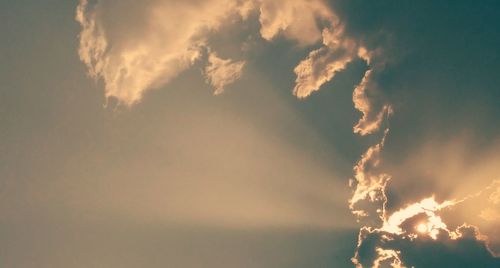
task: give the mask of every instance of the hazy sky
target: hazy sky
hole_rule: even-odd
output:
[[[500,4],[495,1],[229,0],[72,0],[1,0],[0,7],[0,267],[17,268],[101,267],[105,268],[160,267],[198,268],[245,267],[444,267],[499,267],[500,239],[500,87]]]

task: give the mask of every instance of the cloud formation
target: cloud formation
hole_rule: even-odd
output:
[[[357,40],[349,36],[345,32],[345,25],[336,18],[333,14],[330,18],[328,26],[324,28],[322,33],[323,39],[323,46],[310,52],[307,58],[302,61],[295,67],[294,71],[297,77],[295,87],[293,91],[294,95],[300,98],[305,98],[311,95],[315,91],[319,90],[321,86],[330,81],[334,78],[336,74],[345,69],[349,63],[356,59],[363,59],[369,67],[360,83],[354,90],[353,95],[353,102],[356,109],[363,114],[359,121],[354,127],[354,132],[363,135],[371,134],[379,130],[385,116],[389,116],[392,112],[392,107],[382,98],[377,82],[377,75],[382,72],[386,64],[386,60],[382,55],[382,48],[378,48],[374,50],[368,50],[361,40]]]
[[[480,234],[479,227],[464,223],[454,229],[450,227],[442,215],[452,209],[457,213],[467,206],[472,205],[474,211],[478,211],[478,203],[483,203],[480,207],[484,208],[480,214],[468,211],[468,215],[476,215],[484,220],[496,222],[497,211],[491,206],[495,204],[499,181],[495,180],[478,192],[470,194],[460,199],[452,199],[439,202],[432,196],[406,205],[390,213],[387,206],[390,201],[387,194],[390,175],[378,171],[381,161],[380,154],[388,134],[388,128],[382,138],[381,142],[369,148],[354,168],[355,177],[351,181],[351,186],[355,187],[352,197],[349,202],[351,210],[363,224],[360,230],[356,251],[352,261],[358,268],[367,267],[495,267],[500,265],[500,259],[489,246],[490,242],[487,236]],[[486,198],[485,202],[476,200]]]
[[[270,41],[281,33],[287,38],[294,40],[303,46],[315,44],[321,39],[322,35],[321,30],[318,26],[317,19],[322,20],[329,23],[338,20],[325,1],[319,0],[265,0],[258,0],[260,14],[259,19],[261,26],[260,33],[263,38]]]
[[[385,206],[387,202],[387,197],[385,193],[386,186],[391,177],[387,174],[379,172],[377,168],[380,164],[381,159],[380,158],[381,151],[384,145],[388,130],[386,130],[383,138],[380,143],[370,147],[362,156],[354,168],[354,178],[350,180],[350,185],[355,189],[349,203],[350,208],[354,214],[360,218],[372,216],[377,216],[377,221],[382,220],[383,222],[385,215]]]
[[[201,57],[203,49],[207,46],[206,39],[207,34],[218,29],[230,16],[245,16],[247,11],[236,1],[211,0],[207,1],[167,1],[153,0],[145,2],[125,1],[100,1],[91,7],[87,0],[81,0],[77,10],[76,20],[81,24],[79,55],[81,60],[85,63],[92,77],[104,79],[106,97],[114,97],[127,106],[138,102],[147,90],[159,87],[169,82],[180,73],[190,67]],[[225,83],[217,82],[219,87]]]
[[[344,47],[333,47],[325,46],[313,51],[309,53],[308,57],[302,61],[295,67],[294,71],[297,77],[296,80],[296,84],[293,92],[297,97],[302,98],[308,97],[313,92],[319,90],[321,86],[332,79],[339,72],[346,68],[346,65],[353,60],[352,51],[353,48],[348,45]],[[323,33],[327,36],[331,36],[326,29]],[[336,40],[329,40],[334,44],[338,41]]]
[[[121,103],[129,106],[137,103],[148,90],[160,87],[168,83],[182,72],[202,60],[203,51],[210,50],[209,35],[220,30],[221,26],[236,21],[249,19],[252,12],[258,12],[258,19],[260,23],[260,35],[264,40],[271,41],[279,36],[295,41],[298,45],[304,47],[322,42],[323,46],[310,52],[307,58],[298,63],[294,70],[297,76],[293,94],[300,98],[305,98],[329,81],[339,72],[346,68],[347,64],[357,58],[363,59],[369,64],[371,69],[379,69],[378,57],[372,57],[378,52],[366,49],[362,42],[349,37],[345,34],[344,25],[325,1],[319,0],[274,1],[268,0],[225,1],[221,0],[172,2],[159,0],[153,0],[140,4],[130,0],[124,1],[100,1],[92,5],[86,0],[81,0],[77,9],[76,19],[81,25],[79,53],[80,58],[87,66],[90,76],[104,81],[106,98],[114,97]],[[356,108],[364,114],[354,129],[363,135],[375,132],[380,126],[383,115],[389,113],[390,108],[384,104],[373,105],[371,96],[378,93],[370,70],[355,91],[353,98]],[[212,51],[204,69],[206,80],[214,89],[216,95],[222,93],[225,86],[236,81],[241,76],[244,61],[220,58]]]
[[[436,238],[431,238],[428,234],[424,233],[401,235],[383,231],[366,228],[362,228],[359,235],[359,242],[355,257],[353,257],[353,261],[357,267],[460,267],[498,267],[500,264],[500,258],[494,256],[488,247],[488,243],[485,237],[481,235],[475,227],[465,224],[450,232],[442,230]]]
[[[382,94],[380,78],[389,63],[390,49],[372,41],[368,47],[366,39],[353,36],[347,32],[347,22],[341,20],[325,1],[317,0],[241,0],[225,1],[221,0],[172,2],[157,0],[148,1],[144,6],[130,0],[117,2],[102,1],[89,8],[88,0],[80,0],[76,18],[81,25],[79,55],[87,67],[91,76],[104,79],[106,97],[114,97],[127,106],[139,102],[146,91],[166,84],[182,72],[198,62],[205,64],[203,73],[207,81],[214,89],[214,94],[222,93],[225,87],[239,79],[245,66],[245,60],[226,59],[211,50],[208,40],[209,35],[219,30],[223,24],[251,18],[250,14],[257,14],[260,25],[259,33],[263,40],[270,42],[279,37],[295,42],[301,49],[320,43],[320,47],[309,51],[307,57],[298,63],[294,70],[296,77],[293,94],[299,98],[306,98],[322,87],[355,60],[363,60],[367,67],[363,77],[353,91],[352,100],[355,108],[362,114],[352,131],[363,136],[383,131],[380,141],[367,149],[354,168],[354,176],[350,183],[353,193],[348,206],[364,225],[360,229],[358,245],[353,261],[358,267],[385,266],[400,267],[417,265],[438,264],[448,265],[451,259],[422,260],[411,255],[425,252],[426,248],[438,248],[446,256],[460,253],[462,249],[476,252],[457,264],[476,263],[476,256],[489,265],[499,263],[489,250],[485,239],[473,225],[463,225],[452,231],[438,213],[463,201],[447,200],[440,203],[433,197],[410,203],[390,214],[386,209],[390,201],[386,192],[392,176],[380,169],[381,154],[390,129],[383,124],[393,113],[393,107]],[[480,217],[494,222],[498,217],[495,210],[489,208],[482,211]],[[489,199],[492,204],[498,204],[498,191],[491,194]],[[131,18],[119,23],[109,19],[116,16]],[[202,63],[204,50],[209,52],[207,61]]]
[[[323,0],[273,1],[267,0],[225,1],[221,0],[172,2],[159,0],[152,0],[140,4],[133,1],[101,1],[91,6],[87,0],[81,0],[77,10],[76,19],[81,25],[79,53],[80,58],[86,65],[91,76],[104,81],[106,97],[115,97],[122,103],[130,106],[139,101],[147,90],[156,88],[166,84],[182,72],[201,60],[204,49],[211,49],[207,37],[220,29],[222,25],[249,18],[251,12],[258,12],[258,18],[261,25],[260,32],[263,39],[270,41],[281,35],[288,39],[296,41],[299,46],[313,45],[322,39],[329,49],[310,53],[311,69],[303,65],[296,68],[296,72],[303,70],[304,74],[299,75],[311,85],[305,85],[309,91],[332,78],[334,73],[344,68],[347,63],[352,60],[351,52],[337,51],[337,47],[349,46],[347,42],[337,43],[342,28],[334,14]],[[232,65],[218,60],[213,53],[209,58],[205,72],[208,82],[214,87],[216,95],[221,93],[225,85],[234,82],[241,75],[242,61]],[[330,30],[320,28],[318,20],[327,24]],[[321,62],[330,70],[323,74]]]

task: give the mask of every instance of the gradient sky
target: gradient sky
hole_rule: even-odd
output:
[[[17,268],[101,267],[105,268],[160,267],[198,268],[245,267],[355,267],[351,259],[357,253],[358,267],[373,267],[377,247],[397,251],[398,257],[388,257],[382,267],[399,258],[404,265],[420,267],[495,267],[500,261],[493,255],[500,252],[500,189],[499,185],[500,139],[500,3],[493,1],[248,0],[185,0],[90,0],[79,18],[76,9],[87,1],[47,0],[1,0],[0,5],[0,267]],[[424,234],[409,242],[401,233],[391,233],[368,211],[385,199],[388,216],[433,195],[438,203],[457,202],[436,212],[448,226],[435,240]],[[350,208],[349,203],[363,184],[360,173],[371,179],[369,185],[386,174],[392,178],[382,187],[371,191],[381,199],[371,200],[367,196]],[[423,211],[399,225],[406,232],[429,217]],[[357,219],[358,204],[369,214]],[[367,153],[379,144],[380,151],[371,158]],[[391,243],[384,241],[383,234],[394,236]],[[353,103],[353,90],[361,94]]]

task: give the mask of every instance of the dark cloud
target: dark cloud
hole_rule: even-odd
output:
[[[393,250],[399,253],[399,257],[405,267],[424,267],[428,268],[449,267],[500,267],[500,258],[496,257],[489,249],[486,241],[478,238],[477,230],[473,227],[469,226],[462,226],[456,232],[462,236],[459,238],[453,239],[448,232],[442,231],[436,240],[426,236],[411,238],[407,236],[393,234],[388,232],[378,231],[371,231],[367,229],[363,229],[360,234],[361,242],[357,251],[357,259],[363,267],[372,267],[375,261],[378,257],[377,248],[385,250]]]
[[[452,4],[433,1],[341,1],[330,1],[344,25],[346,35],[361,41],[370,50],[381,49],[384,53],[384,67],[373,81],[376,85],[377,97],[369,100],[383,99],[392,106],[394,112],[389,124],[391,130],[384,149],[381,154],[381,169],[392,176],[386,189],[388,213],[396,211],[402,206],[433,194],[440,200],[463,197],[468,194],[464,189],[468,187],[470,192],[487,185],[496,178],[489,166],[497,157],[487,152],[497,147],[497,138],[500,133],[500,89],[500,79],[497,74],[500,64],[497,51],[500,46],[500,34],[498,30],[499,4],[494,1],[456,1]],[[496,267],[500,264],[488,249],[485,241],[472,236],[465,236],[454,240],[451,236],[441,236],[437,239],[412,239],[380,230],[375,224],[361,230],[359,254],[360,266],[371,267],[376,259],[388,266],[393,254],[400,256],[401,262],[408,267]],[[414,228],[415,222],[406,220],[400,227],[404,230]],[[471,185],[471,180],[475,180],[478,185]]]

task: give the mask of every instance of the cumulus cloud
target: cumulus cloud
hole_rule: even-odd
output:
[[[321,0],[312,0],[308,1],[302,0],[259,0],[260,6],[260,15],[259,20],[261,24],[260,32],[262,37],[267,40],[271,40],[281,33],[287,38],[295,40],[302,45],[310,45],[318,42],[321,38],[321,30],[319,29],[317,21],[318,19],[330,22],[336,20],[336,17],[326,3]]]
[[[292,1],[248,0],[171,1],[153,0],[139,3],[131,0],[121,1],[100,1],[92,5],[86,0],[81,0],[77,9],[76,19],[81,25],[79,57],[86,64],[89,74],[96,79],[102,79],[105,84],[105,96],[117,98],[124,105],[131,105],[139,101],[147,90],[159,87],[167,83],[201,59],[202,51],[210,47],[208,43],[208,35],[219,30],[222,25],[234,22],[233,18],[248,19],[253,11],[259,11],[260,33],[265,40],[270,41],[280,34],[289,40],[294,40],[301,46],[311,45],[321,41],[326,42],[330,36],[320,27],[322,21],[330,27],[341,29],[337,18],[324,1],[318,0],[313,1],[301,0]],[[319,86],[333,76],[332,74],[344,68],[351,58],[345,51],[331,51],[331,42],[328,51],[311,52],[311,62],[316,67],[313,72],[304,70],[314,77],[323,81],[308,86]],[[216,94],[222,92],[222,88],[239,77],[241,64],[224,64],[225,68],[220,68],[222,62],[211,56],[206,69],[207,81],[215,87]],[[220,77],[223,69],[234,71],[233,75],[224,78]],[[323,74],[321,60],[329,70]],[[305,69],[299,67],[295,70]]]
[[[319,0],[310,1],[302,0],[287,1],[283,0],[277,1],[265,0],[227,1],[221,0],[172,2],[159,0],[152,0],[142,3],[129,0],[123,1],[100,1],[92,5],[86,0],[81,0],[77,10],[76,19],[81,25],[79,53],[80,58],[87,66],[89,74],[96,79],[103,79],[105,86],[105,96],[117,98],[119,102],[129,106],[140,101],[146,91],[165,85],[202,58],[203,51],[211,49],[207,41],[210,34],[219,30],[223,24],[233,22],[232,18],[248,19],[253,11],[258,11],[258,18],[261,25],[260,34],[265,40],[270,41],[280,35],[288,39],[296,41],[302,47],[322,42],[323,46],[310,52],[307,58],[301,61],[294,70],[297,77],[293,93],[300,98],[305,98],[329,81],[339,72],[345,69],[348,63],[357,58],[362,58],[370,65],[370,69],[354,92],[353,99],[356,108],[362,112],[363,116],[355,127],[355,131],[364,135],[372,133],[379,129],[384,115],[390,113],[390,107],[386,104],[372,100],[378,92],[372,69],[379,69],[379,57],[374,57],[378,50],[372,51],[365,48],[359,40],[355,40],[345,34],[345,26],[325,1]],[[240,77],[244,65],[242,61],[232,61],[228,59],[221,59],[213,52],[209,55],[204,72],[207,82],[214,87],[215,94],[220,94],[228,84],[232,83]]]
[[[161,86],[169,82],[181,72],[193,65],[200,58],[202,50],[206,45],[206,34],[212,31],[216,31],[229,16],[246,15],[245,6],[236,1],[211,0],[207,1],[168,1],[152,0],[145,3],[133,1],[101,1],[91,7],[87,0],[81,0],[77,10],[76,20],[81,24],[79,55],[81,60],[85,63],[91,76],[104,79],[106,97],[116,97],[122,104],[131,105],[139,101],[147,90]]]
[[[204,71],[205,76],[208,83],[213,86],[215,95],[221,94],[224,90],[225,86],[232,83],[240,78],[245,62],[243,61],[233,61],[229,59],[222,59],[217,56],[216,53],[213,52],[209,54],[208,63]]]
[[[104,80],[106,96],[116,98],[127,106],[139,101],[147,90],[163,85],[201,59],[204,51],[209,51],[208,59],[203,72],[207,82],[214,88],[214,94],[221,94],[226,86],[236,81],[241,75],[245,62],[221,58],[211,50],[207,40],[209,34],[216,31],[232,17],[237,16],[242,19],[249,19],[252,11],[259,10],[260,33],[263,39],[270,41],[280,35],[296,42],[301,46],[307,46],[322,41],[322,46],[313,51],[293,69],[297,76],[293,94],[300,98],[307,97],[347,67],[350,62],[357,58],[365,60],[369,68],[361,82],[354,90],[353,97],[355,108],[362,112],[362,116],[354,128],[355,132],[365,135],[379,130],[385,115],[391,114],[391,106],[378,97],[377,74],[383,71],[384,59],[381,55],[381,48],[369,51],[362,42],[347,35],[344,24],[324,0],[273,1],[269,0],[225,1],[220,0],[171,2],[158,0],[152,0],[140,5],[133,1],[102,1],[92,6],[85,0],[81,0],[77,10],[76,20],[82,25],[79,53],[81,60],[87,65],[90,75]],[[359,216],[377,215],[382,220],[385,212],[383,207],[387,201],[384,190],[391,176],[376,172],[387,129],[381,142],[368,149],[354,169],[355,173],[353,184],[356,188],[350,203],[351,210]],[[131,19],[117,22],[118,17]]]

